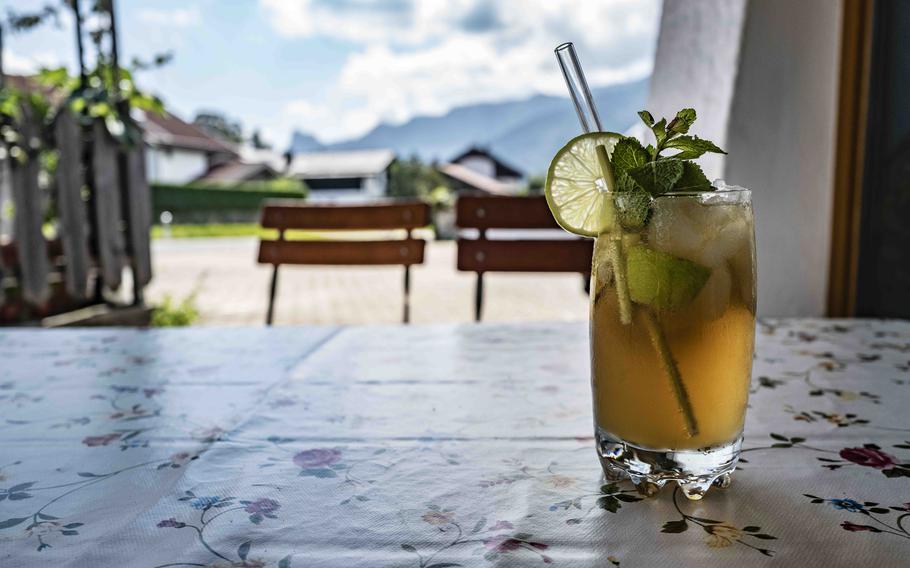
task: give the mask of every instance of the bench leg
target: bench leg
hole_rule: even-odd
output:
[[[483,273],[478,273],[477,278],[475,292],[475,322],[480,322],[481,320],[483,301]]]
[[[278,275],[278,270],[279,266],[277,264],[273,266],[273,271],[271,279],[269,298],[266,321],[266,325],[271,326],[273,322],[273,313],[275,300],[276,296]]]
[[[403,279],[404,288],[403,315],[403,323],[407,324],[410,320],[410,265],[404,265],[404,281]]]

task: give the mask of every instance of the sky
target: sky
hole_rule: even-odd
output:
[[[573,41],[593,87],[642,78],[650,73],[653,62],[661,0],[117,0],[121,50],[127,60],[172,50],[174,61],[162,68],[138,74],[139,86],[160,96],[170,111],[189,121],[199,110],[216,110],[242,123],[247,134],[258,128],[277,149],[287,148],[292,130],[303,130],[325,143],[358,137],[383,122],[397,124],[420,115],[439,115],[464,104],[520,99],[536,94],[566,94],[552,48],[565,41]],[[65,65],[75,71],[76,61],[72,16],[64,14],[57,27],[51,24],[34,31],[4,36],[4,63],[8,73],[31,73],[43,66]],[[0,0],[0,13],[21,12],[60,0]]]

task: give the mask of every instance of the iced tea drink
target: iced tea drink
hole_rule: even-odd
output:
[[[593,403],[599,451],[606,468],[630,469],[648,477],[675,461],[666,476],[689,475],[693,481],[710,482],[736,465],[729,460],[738,452],[747,401],[753,353],[755,314],[755,273],[753,223],[750,193],[744,189],[692,193],[673,193],[656,198],[651,205],[651,219],[640,232],[622,234],[619,246],[613,246],[617,235],[606,232],[597,238],[592,270],[591,339]],[[616,287],[625,283],[631,297],[631,321],[623,324]],[[614,271],[616,253],[625,257],[627,283],[618,282]],[[693,458],[709,467],[702,471],[685,463]]]

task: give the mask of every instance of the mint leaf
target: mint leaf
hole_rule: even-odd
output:
[[[663,118],[651,127],[657,141],[657,145],[658,149],[662,148],[667,137],[666,124],[666,120],[667,119]]]
[[[648,193],[633,183],[634,187],[629,191],[621,192],[616,194],[614,198],[618,219],[623,228],[630,231],[637,231],[643,228],[646,224],[650,215],[652,198]],[[623,173],[624,178],[630,179],[627,173]]]
[[[634,169],[627,171],[628,175],[643,189],[653,196],[656,196],[670,191],[681,177],[683,173],[683,163],[679,160],[665,159],[647,163]]]
[[[697,191],[710,191],[712,187],[709,181],[699,166],[693,162],[689,161],[682,161],[683,169],[682,175],[676,182],[671,191],[679,192],[684,191],[692,192]]]
[[[686,108],[679,111],[674,119],[667,125],[667,129],[670,131],[681,134],[686,134],[696,119],[696,111],[691,108]]]
[[[638,115],[641,119],[649,128],[652,127],[655,121],[651,113],[646,110],[638,111]]]
[[[726,154],[721,148],[717,147],[714,143],[707,140],[701,139],[696,136],[679,136],[666,142],[665,147],[682,150],[681,152],[671,157],[677,159],[683,160],[688,159],[695,159],[707,152]]]
[[[649,161],[649,154],[636,138],[628,137],[622,137],[616,144],[612,152],[611,161],[614,168],[614,174],[617,178],[624,172],[643,165]]]

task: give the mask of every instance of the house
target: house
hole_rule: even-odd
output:
[[[156,183],[184,184],[195,181],[217,167],[239,159],[239,155],[234,147],[167,111],[161,114],[147,113],[134,109],[132,113],[144,132],[143,138],[147,146],[146,155],[146,165],[149,182]]]
[[[454,158],[450,162],[437,165],[438,171],[446,177],[455,192],[479,192],[496,195],[514,195],[519,189],[523,176],[522,172],[504,162],[485,149],[477,147],[472,147]]]
[[[229,185],[252,181],[264,181],[276,179],[280,175],[267,163],[250,163],[239,160],[232,161],[216,164],[202,175],[193,180],[194,183],[215,184]]]
[[[286,175],[303,181],[309,188],[309,200],[315,202],[324,201],[351,201],[386,197],[389,177],[389,169],[396,159],[394,152],[389,149],[373,149],[371,150],[325,151],[289,155]]]

